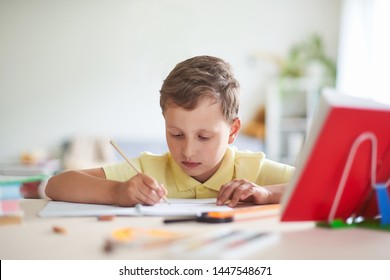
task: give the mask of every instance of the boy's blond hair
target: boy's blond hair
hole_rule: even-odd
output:
[[[160,104],[163,114],[169,105],[175,104],[188,110],[194,109],[202,99],[209,99],[221,103],[223,113],[226,121],[230,124],[238,116],[239,106],[239,83],[234,77],[230,65],[220,58],[209,56],[196,56],[179,63],[169,74],[165,80],[160,91]]]

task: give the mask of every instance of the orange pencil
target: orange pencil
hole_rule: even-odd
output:
[[[246,207],[236,208],[231,211],[225,211],[217,212],[219,211],[208,212],[208,215],[212,217],[216,217],[223,218],[235,215],[236,214],[242,214],[254,212],[260,212],[270,210],[276,210],[280,208],[280,204],[271,204],[267,205],[262,205]]]

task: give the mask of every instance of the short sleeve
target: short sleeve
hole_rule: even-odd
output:
[[[104,166],[103,169],[105,173],[106,179],[118,181],[124,181],[129,180],[129,179],[137,174],[135,170],[125,161],[123,162],[107,166]],[[136,165],[134,166],[139,166],[139,161],[140,160],[136,159],[131,161]]]
[[[268,159],[264,159],[261,165],[260,171],[257,178],[256,183],[260,185],[268,185],[288,183],[292,178],[295,171],[295,168],[292,166],[273,161]]]

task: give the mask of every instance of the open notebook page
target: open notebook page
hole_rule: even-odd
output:
[[[39,217],[60,217],[71,216],[75,217],[80,216],[98,216],[107,215],[130,216],[144,215],[151,216],[162,216],[195,215],[203,212],[218,211],[233,211],[229,206],[217,206],[215,197],[210,199],[169,199],[171,204],[162,202],[152,206],[130,207],[124,207],[108,205],[92,204],[51,201],[39,212]]]

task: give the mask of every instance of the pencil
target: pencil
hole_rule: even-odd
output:
[[[131,162],[128,158],[116,143],[112,140],[111,139],[110,143],[118,152],[129,164],[137,174],[141,173]],[[165,197],[167,196],[163,196],[163,198],[162,198],[166,203],[170,204],[169,200]]]

